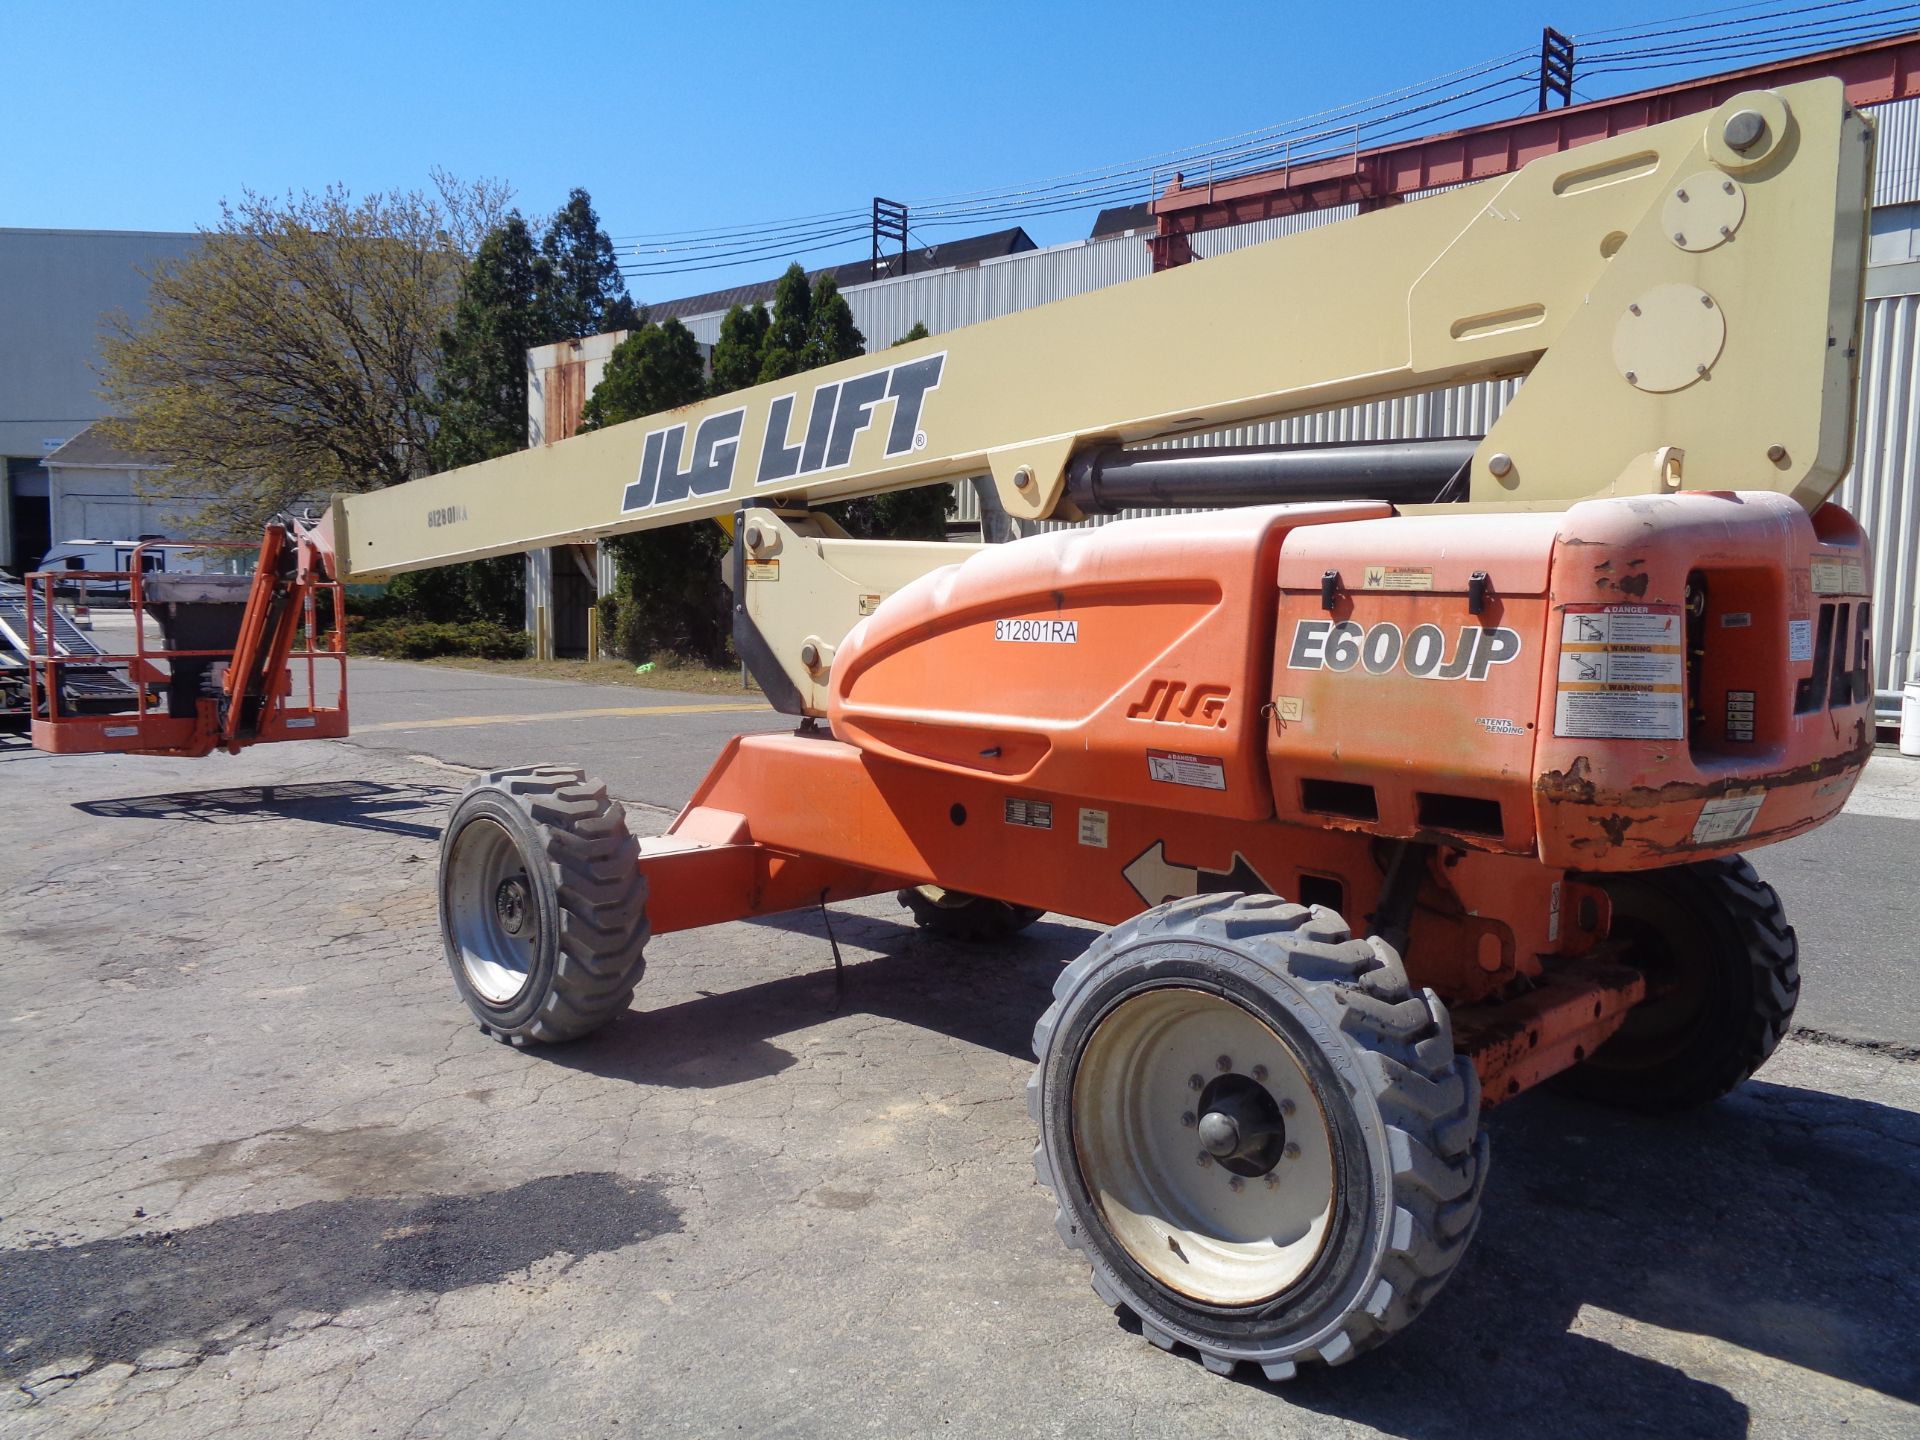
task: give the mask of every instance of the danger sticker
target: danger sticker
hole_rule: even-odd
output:
[[[1185,753],[1148,749],[1147,754],[1150,781],[1220,791],[1226,790],[1224,761],[1218,758]]]
[[[1706,802],[1690,836],[1694,844],[1719,844],[1742,838],[1748,834],[1764,801],[1764,791],[1749,794],[1727,795]]]
[[[1816,595],[1835,595],[1843,592],[1846,585],[1846,572],[1844,563],[1838,560],[1815,559],[1810,563],[1812,589]]]
[[[1021,827],[1050,830],[1053,825],[1051,802],[1005,797],[1004,802],[1004,819],[1007,824]]]
[[[748,560],[745,564],[746,579],[750,581],[779,581],[780,563],[778,559],[768,560]]]
[[[1433,570],[1427,567],[1368,565],[1363,570],[1363,588],[1367,590],[1406,591],[1431,591],[1434,587]]]
[[[1562,618],[1562,638],[1557,681],[1555,735],[1572,738],[1680,739],[1685,735],[1684,629],[1679,606],[1595,605],[1568,607]]]
[[[1042,620],[996,620],[994,627],[994,637],[996,641],[1024,643],[1076,644],[1078,639],[1077,621],[1056,619]]]

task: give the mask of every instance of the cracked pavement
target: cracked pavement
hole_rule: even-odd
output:
[[[658,938],[633,1010],[598,1037],[547,1052],[518,1052],[484,1038],[456,999],[437,938],[432,879],[440,817],[466,773],[435,755],[312,741],[201,762],[0,753],[9,820],[0,915],[7,975],[0,1074],[0,1434],[12,1437],[809,1435],[871,1433],[1511,1436],[1914,1434],[1919,1425],[1919,1075],[1911,1011],[1860,1037],[1833,1020],[1791,1038],[1752,1084],[1704,1113],[1654,1122],[1533,1094],[1491,1116],[1494,1162],[1480,1237],[1452,1285],[1409,1333],[1352,1365],[1283,1387],[1224,1382],[1120,1328],[1053,1233],[1051,1201],[1033,1182],[1024,1100],[1030,1030],[1059,968],[1091,939],[1090,927],[1049,918],[1023,942],[982,950],[920,935],[888,896],[835,908],[844,990],[817,913]],[[1866,813],[1912,850],[1920,789],[1896,759]],[[646,834],[681,796],[615,783]],[[1912,933],[1909,895],[1871,923]],[[547,753],[593,761],[558,731]],[[1820,956],[1807,955],[1809,998],[1823,982]]]

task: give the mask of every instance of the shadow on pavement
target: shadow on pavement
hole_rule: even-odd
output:
[[[1087,944],[1086,931],[1042,923],[1011,943],[973,946],[937,939],[908,924],[838,912],[832,926],[840,941],[884,954],[848,963],[837,985],[819,913],[812,910],[754,922],[820,937],[819,950],[828,967],[660,1008],[632,1010],[590,1038],[550,1051],[551,1062],[609,1078],[681,1088],[715,1088],[774,1075],[794,1064],[794,1055],[772,1042],[775,1037],[813,1027],[837,1014],[857,1013],[897,1021],[1021,1059],[1031,1059],[1032,1027],[1047,1004],[1059,970]]]
[[[1459,1275],[1418,1325],[1350,1369],[1308,1374],[1274,1392],[1286,1402],[1409,1437],[1744,1436],[1748,1410],[1723,1388],[1633,1352],[1637,1335],[1665,1351],[1696,1348],[1706,1374],[1725,1366],[1718,1347],[1734,1346],[1912,1403],[1920,1403],[1920,1367],[1910,1339],[1920,1328],[1920,1293],[1911,1264],[1920,1251],[1920,1220],[1909,1203],[1920,1177],[1920,1117],[1875,1103],[1755,1080],[1715,1107],[1662,1120],[1629,1116],[1538,1092],[1489,1116],[1495,1154],[1482,1229]],[[840,939],[883,954],[847,965],[838,991],[831,966],[626,1017],[597,1037],[553,1055],[554,1061],[609,1077],[674,1087],[717,1087],[775,1074],[794,1061],[774,1040],[844,1012],[892,1019],[1024,1059],[1058,970],[1086,944],[1086,931],[1043,924],[1016,942],[968,948],[929,937],[907,925],[839,912],[833,922]],[[817,912],[760,922],[824,937]]]
[[[224,1351],[275,1332],[301,1311],[327,1316],[392,1294],[442,1292],[496,1281],[556,1252],[579,1258],[681,1230],[680,1215],[656,1181],[633,1181],[602,1172],[543,1177],[503,1191],[478,1194],[318,1201],[285,1210],[225,1217],[187,1230],[141,1234],[80,1245],[0,1251],[0,1376],[20,1377],[51,1361],[85,1358],[81,1368],[132,1361],[151,1348]]]
[[[437,839],[441,832],[440,817],[454,797],[455,791],[434,785],[363,781],[339,781],[301,784],[252,786],[80,802],[72,807],[91,816],[112,819],[129,818],[207,823],[242,823],[261,820],[290,819],[429,840]]]

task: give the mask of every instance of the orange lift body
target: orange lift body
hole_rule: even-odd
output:
[[[1443,195],[835,367],[337,504],[312,530],[272,528],[223,612],[197,576],[132,577],[135,610],[155,612],[170,646],[121,657],[140,694],[133,714],[87,715],[65,705],[51,638],[31,659],[37,747],[188,755],[347,732],[342,580],[686,521],[731,518],[736,644],[795,731],[735,738],[664,836],[635,841],[606,789],[560,766],[482,775],[453,807],[442,846],[440,918],[455,985],[485,1031],[515,1045],[577,1038],[626,1009],[649,936],[896,890],[923,925],[971,906],[995,939],[1053,912],[1111,927],[1065,970],[1035,1033],[1036,1174],[1057,1195],[1061,1238],[1092,1265],[1094,1289],[1160,1344],[1285,1380],[1300,1361],[1339,1364],[1407,1324],[1446,1278],[1472,1234],[1486,1162],[1479,1110],[1561,1076],[1594,1097],[1652,1110],[1706,1102],[1744,1081],[1786,1031],[1799,985],[1795,935],[1740,852],[1811,829],[1840,811],[1874,746],[1868,539],[1829,495],[1849,463],[1871,132],[1830,81],[1730,98],[1717,110],[1539,161],[1491,188]],[[1179,464],[1219,485],[1319,465],[1292,502],[1125,521],[978,547],[852,541],[808,506],[988,472],[1008,515],[1074,519],[1097,506],[1103,454],[1123,467]],[[1529,378],[1488,436],[1448,453],[1431,494],[1371,488],[1393,458],[1332,446],[1308,455],[1126,450],[1168,435],[1508,373]],[[1252,295],[1313,342],[1214,343]],[[32,576],[46,614],[58,576]]]

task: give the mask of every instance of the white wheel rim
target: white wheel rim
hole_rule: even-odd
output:
[[[1143,990],[1122,1001],[1101,1020],[1082,1052],[1072,1083],[1072,1133],[1081,1175],[1111,1234],[1138,1266],[1165,1286],[1202,1303],[1226,1307],[1261,1304],[1281,1295],[1306,1277],[1326,1242],[1334,1209],[1333,1145],[1323,1109],[1293,1049],[1268,1025],[1239,1005],[1213,993],[1171,986]],[[1242,1103],[1278,1111],[1284,1128],[1284,1146],[1270,1134],[1257,1154],[1215,1158],[1201,1141],[1202,1096],[1251,1097]]]
[[[501,1008],[510,1004],[525,990],[538,949],[539,923],[535,891],[514,839],[502,824],[480,817],[464,826],[454,840],[448,863],[447,894],[447,927],[470,985],[485,1003]]]

